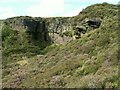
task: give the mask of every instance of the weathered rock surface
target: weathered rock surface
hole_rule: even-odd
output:
[[[38,20],[31,17],[14,17],[16,18],[12,18],[5,20],[4,24],[5,22],[5,25],[9,25],[10,27],[11,28],[15,31],[19,32],[23,31],[27,31],[25,32],[29,35],[32,35],[33,39],[37,40],[46,41],[48,40],[48,34],[45,22],[41,19],[42,20]]]
[[[85,34],[87,31],[92,30],[96,28],[99,28],[101,23],[101,20],[97,18],[86,18],[80,21],[81,20],[75,20],[75,17],[62,17],[46,18],[34,18],[26,16],[25,17],[19,16],[21,17],[17,17],[6,19],[4,23],[6,24],[4,25],[9,25],[13,30],[19,32],[19,31],[23,31],[25,30],[28,35],[32,35],[32,38],[36,40],[46,41],[57,42],[57,43],[66,42],[70,40],[75,36],[76,39],[81,37],[81,34]],[[74,32],[72,35],[71,32]],[[69,38],[69,39],[67,38],[68,36]],[[67,34],[64,33],[66,32]]]

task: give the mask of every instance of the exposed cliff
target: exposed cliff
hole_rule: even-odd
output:
[[[82,21],[76,21],[75,23],[74,18],[75,17],[69,17],[61,18],[63,17],[59,18],[60,17],[52,18],[40,18],[24,17],[17,17],[13,18],[7,19],[4,21],[4,25],[6,25],[10,27],[12,29],[17,32],[20,32],[24,30],[26,31],[26,34],[30,35],[28,36],[32,35],[32,38],[38,40],[44,41],[48,41],[56,43],[61,44],[68,41],[72,40],[75,35],[76,37],[74,38],[79,38],[81,37],[81,33],[85,34],[88,30],[91,30],[95,28],[99,28],[100,24],[101,24],[101,20],[97,18],[87,18]]]

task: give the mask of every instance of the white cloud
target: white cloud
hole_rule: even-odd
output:
[[[64,0],[42,0],[42,1],[35,5],[28,8],[27,9],[28,15],[36,17],[49,17],[57,15],[61,15],[59,14],[63,13],[64,9]]]
[[[66,2],[71,3],[76,3],[74,2],[79,3],[81,2],[82,3],[99,3],[106,2],[116,4],[120,1],[118,0],[65,0]]]
[[[40,2],[42,0],[0,0],[1,3],[13,3],[18,2],[16,3],[23,2],[21,3],[25,2],[29,2],[27,3],[32,2]]]
[[[80,8],[70,11],[64,13],[62,16],[69,17],[70,16],[74,16],[78,15],[80,11],[83,11],[81,10],[85,8],[84,7],[80,7]]]
[[[14,13],[12,8],[8,7],[0,7],[0,19],[7,19],[5,18],[16,16],[15,13]]]

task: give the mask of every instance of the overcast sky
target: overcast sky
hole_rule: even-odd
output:
[[[106,2],[113,4],[116,4],[120,1],[118,0],[0,0],[0,19],[5,19],[10,17],[19,16],[24,16],[28,15],[26,16],[41,17],[50,17],[67,16],[74,16],[78,14],[81,10],[90,5],[93,4],[99,3]]]

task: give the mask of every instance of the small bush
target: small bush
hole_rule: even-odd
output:
[[[12,36],[14,36],[14,31],[10,29],[10,27],[9,26],[5,26],[3,30],[2,31],[2,40],[4,41],[7,37]]]

